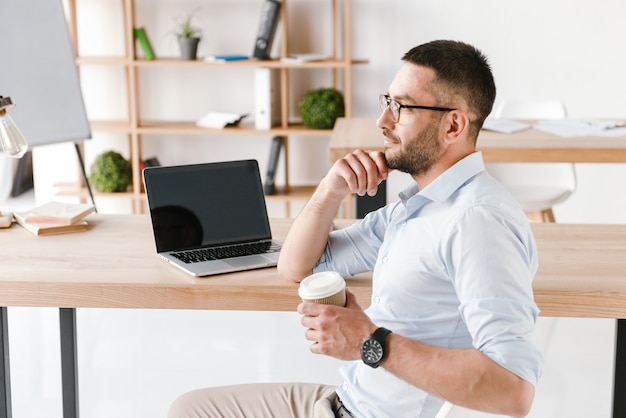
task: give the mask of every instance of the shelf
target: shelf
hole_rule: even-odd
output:
[[[285,201],[285,211],[286,217],[290,218],[293,214],[290,204],[295,201],[308,201],[318,186],[314,185],[308,186],[304,185],[302,186],[290,186],[288,192],[285,192],[285,187],[277,187],[277,194],[268,195],[264,195],[267,202],[276,201]],[[354,198],[352,194],[347,194],[342,201],[342,206],[337,213],[337,217],[346,218],[354,218],[353,212],[354,210],[353,200]]]
[[[160,135],[196,135],[205,137],[238,136],[276,136],[284,138],[282,149],[282,161],[284,165],[284,193],[267,196],[267,200],[284,200],[287,214],[290,202],[309,198],[316,186],[290,186],[289,175],[289,139],[294,136],[306,136],[327,138],[333,133],[331,129],[321,130],[308,128],[301,123],[291,123],[300,118],[296,114],[295,98],[290,95],[290,83],[298,81],[301,77],[290,77],[292,71],[305,70],[317,70],[331,72],[329,86],[343,90],[346,118],[351,116],[352,79],[351,70],[352,65],[367,64],[366,59],[354,59],[351,55],[351,0],[329,1],[331,12],[329,21],[330,35],[329,55],[332,59],[300,63],[294,62],[283,62],[280,58],[267,60],[252,59],[220,63],[198,60],[182,60],[177,57],[159,57],[153,60],[137,58],[138,45],[133,33],[137,23],[145,21],[136,15],[135,0],[117,0],[122,14],[123,28],[123,55],[81,56],[76,58],[76,66],[118,66],[123,69],[124,87],[115,94],[125,95],[127,112],[120,120],[90,120],[90,127],[93,132],[123,134],[127,136],[129,157],[133,173],[132,185],[126,193],[94,193],[95,195],[126,199],[132,202],[132,212],[139,213],[145,212],[145,198],[141,179],[142,143]],[[280,103],[279,125],[267,130],[256,130],[253,118],[255,106],[254,95],[244,96],[238,106],[252,113],[237,126],[220,129],[214,129],[196,126],[196,120],[163,120],[141,119],[141,108],[146,98],[141,95],[144,82],[161,69],[177,69],[181,71],[164,72],[170,77],[178,77],[184,83],[185,69],[199,69],[215,83],[223,83],[222,74],[211,78],[211,71],[216,72],[221,67],[228,71],[237,68],[264,68],[275,69],[278,97],[273,99]],[[282,0],[279,25],[281,42],[279,56],[286,57],[290,54],[288,23],[287,0]],[[68,21],[73,38],[74,48],[78,52],[76,8],[78,3],[85,0],[69,0]],[[87,190],[79,184],[58,186],[60,196],[73,195],[88,200]],[[190,119],[196,116],[187,114],[184,118]],[[83,28],[89,28],[88,21]],[[110,86],[98,86],[106,89]]]
[[[132,65],[136,67],[216,67],[231,67],[270,68],[279,69],[283,68],[296,69],[344,68],[359,64],[367,64],[368,60],[352,60],[348,61],[339,59],[335,60],[330,60],[314,61],[302,63],[284,62],[277,60],[260,60],[254,59],[225,62],[208,62],[201,60],[184,60],[173,58],[161,58],[153,60],[137,59],[132,61]]]
[[[269,130],[262,130],[254,129],[254,122],[242,122],[238,127],[229,127],[221,129],[206,128],[197,126],[194,121],[140,121],[136,131],[140,134],[176,134],[199,135],[264,135],[279,136],[298,135],[321,136],[329,136],[333,130],[324,130],[312,129],[300,124],[294,124],[290,125],[286,128],[276,127]]]
[[[92,131],[101,132],[126,133],[130,132],[131,128],[130,125],[127,121],[100,121],[90,120],[90,126]]]
[[[316,189],[318,185],[301,185],[297,186],[289,186],[289,191],[285,193],[285,186],[278,186],[277,193],[265,196],[266,202],[283,202],[285,217],[290,218],[294,215],[291,204],[299,201],[303,203],[307,201]],[[75,183],[58,183],[54,185],[57,190],[56,196],[78,196],[83,202],[87,202],[90,198],[87,189],[82,185]],[[103,197],[130,200],[135,199],[139,204],[143,205],[146,201],[144,192],[134,193],[130,192],[116,193],[104,193],[93,190],[94,198]],[[353,195],[348,195],[343,199],[343,203],[337,215],[338,217],[349,218],[353,218]]]
[[[77,65],[131,65],[137,67],[231,67],[270,68],[309,69],[332,68],[342,68],[354,65],[366,64],[370,61],[363,59],[353,59],[348,61],[340,59],[313,61],[301,63],[287,62],[283,62],[279,59],[265,60],[251,59],[226,62],[208,62],[201,59],[195,60],[183,60],[173,57],[158,58],[154,60],[136,59],[128,59],[122,56],[78,56],[76,60]]]
[[[66,182],[53,184],[53,187],[56,188],[56,196],[77,196],[82,199],[89,199],[89,194],[86,188],[80,184],[76,183]],[[104,192],[100,192],[96,190],[92,186],[92,190],[94,197],[103,196],[124,199],[124,200],[131,199],[137,195],[131,191],[123,192],[108,193]]]
[[[301,186],[290,186],[287,193],[284,186],[277,188],[277,194],[265,195],[266,202],[284,202],[285,217],[290,218],[292,215],[291,203],[295,201],[306,201],[311,197],[317,186],[313,185],[307,186],[305,185]],[[90,197],[87,188],[80,184],[76,183],[57,183],[53,185],[57,189],[56,195],[62,197],[68,196],[77,197],[83,202],[89,201]],[[106,193],[97,191],[92,187],[94,198],[103,197],[125,200],[134,199],[141,203],[145,202],[145,192],[134,193],[128,192]]]
[[[121,65],[123,66],[128,65],[129,61],[126,57],[120,56],[78,56],[76,60],[77,65]]]
[[[317,185],[313,185],[309,186],[290,186],[288,192],[286,192],[284,187],[277,187],[277,193],[268,195],[266,193],[265,198],[267,201],[278,200],[308,200],[316,189]]]
[[[285,192],[285,187],[280,185],[277,189],[277,193],[269,195],[265,195],[266,200],[291,200],[308,199],[316,189],[317,185],[300,185],[298,186],[290,186],[288,192]],[[84,186],[78,183],[68,182],[60,182],[53,185],[57,190],[57,195],[62,196],[73,196],[88,197],[88,191]],[[111,193],[99,192],[92,188],[94,196],[101,196],[127,198],[135,194],[132,192],[119,192]],[[137,194],[142,198],[145,197],[144,191]]]
[[[139,122],[137,127],[132,128],[128,122],[124,121],[95,121],[91,120],[90,125],[92,132],[125,133],[135,132],[142,135],[157,135],[161,134],[174,135],[246,135],[269,136],[287,136],[291,135],[314,136],[321,136],[328,137],[332,132],[332,130],[309,128],[300,123],[294,123],[285,128],[279,127],[275,127],[269,130],[262,130],[254,129],[254,122],[242,122],[238,127],[229,127],[222,129],[216,129],[197,126],[194,121],[143,121]]]

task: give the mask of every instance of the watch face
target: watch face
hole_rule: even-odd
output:
[[[369,339],[364,341],[361,348],[362,359],[365,363],[370,364],[377,364],[382,359],[383,355],[383,348],[379,342],[373,339]]]

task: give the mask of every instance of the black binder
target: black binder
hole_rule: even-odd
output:
[[[275,179],[276,172],[281,149],[284,143],[284,137],[277,136],[273,137],[269,155],[269,159],[267,169],[266,180],[264,186],[264,195],[271,195],[276,194]]]
[[[254,47],[253,57],[258,59],[265,60],[270,58],[271,49],[279,19],[280,1],[276,0],[265,0],[261,10],[261,14]]]

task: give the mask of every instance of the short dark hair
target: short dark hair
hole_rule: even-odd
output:
[[[475,115],[475,118],[470,117],[470,135],[476,139],[485,119],[491,112],[496,95],[496,88],[491,68],[485,55],[475,47],[459,41],[443,40],[436,40],[414,47],[403,56],[403,61],[430,68],[435,71],[435,78],[432,83],[435,90],[430,92],[438,99],[444,101],[436,105],[451,107],[459,104],[456,98],[460,98],[467,104],[469,112]]]

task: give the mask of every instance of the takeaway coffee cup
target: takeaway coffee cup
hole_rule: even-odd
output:
[[[299,295],[303,301],[313,302],[323,304],[329,304],[341,306],[345,306],[346,302],[346,297],[345,288],[346,284],[344,278],[336,272],[329,271],[327,272],[322,272],[311,275],[304,279],[300,284],[299,291]]]

